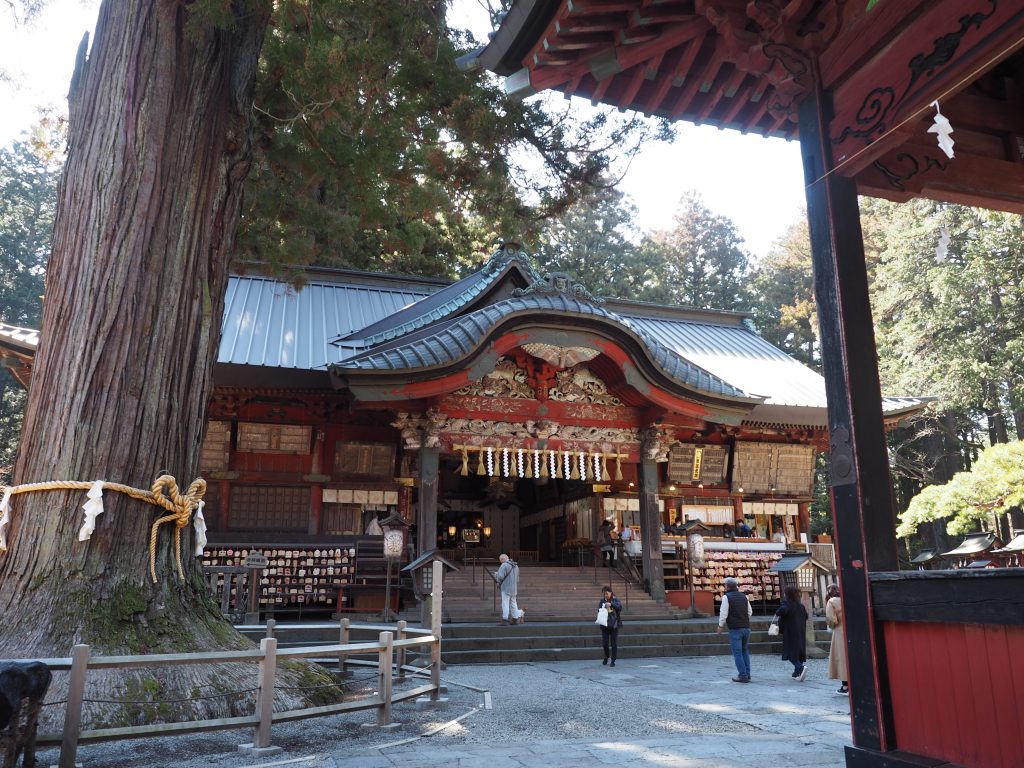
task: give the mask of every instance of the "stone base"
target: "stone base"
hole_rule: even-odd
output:
[[[431,700],[429,696],[421,696],[416,699],[414,703],[417,710],[433,708],[442,706],[448,703],[449,699],[446,697],[440,697],[436,700]]]
[[[250,755],[258,757],[270,756],[278,754],[282,752],[284,748],[276,746],[256,747],[252,742],[238,745],[238,751]]]
[[[395,722],[384,725],[378,725],[375,723],[365,723],[361,724],[361,728],[367,730],[374,729],[372,730],[392,731],[397,730],[401,727],[401,723]]]

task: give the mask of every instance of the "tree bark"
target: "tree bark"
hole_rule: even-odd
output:
[[[103,479],[146,489],[163,469],[176,476],[182,492],[195,477],[243,182],[250,166],[249,123],[252,86],[270,3],[239,3],[233,25],[224,29],[190,16],[190,4],[161,0],[124,3],[108,0],[101,6],[93,48],[86,59],[84,40],[71,84],[69,154],[60,186],[39,346],[14,482]],[[76,541],[86,494],[76,491],[14,495],[8,554],[0,556],[0,654],[7,657],[68,656],[73,643],[89,643],[97,654],[237,647],[246,642],[214,610],[192,556],[191,528],[185,529],[185,583],[176,574],[172,549],[173,523],[161,529],[155,585],[148,576],[149,527],[163,510],[114,492],[104,493],[104,511],[89,542]]]

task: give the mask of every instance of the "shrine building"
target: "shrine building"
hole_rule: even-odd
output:
[[[311,270],[299,289],[262,276],[232,276],[226,300],[220,351],[200,470],[209,483],[206,508],[210,542],[204,566],[237,565],[257,549],[270,559],[262,578],[263,610],[301,614],[378,609],[382,604],[380,519],[396,514],[410,525],[405,560],[435,550],[455,561],[507,552],[520,562],[560,563],[592,558],[596,528],[607,518],[618,532],[628,525],[641,545],[635,561],[652,596],[663,599],[686,586],[678,569],[665,572],[662,557],[684,541],[676,521],[703,523],[707,572],[695,574],[698,589],[720,592],[716,558],[743,572],[751,596],[777,600],[778,583],[762,573],[788,549],[808,547],[816,454],[828,446],[823,378],[759,337],[747,314],[596,298],[565,274],[542,275],[516,244],[504,244],[479,271],[457,282],[340,270]],[[923,398],[886,398],[886,423],[893,424],[924,407]],[[737,540],[733,527],[742,518],[753,535]]]

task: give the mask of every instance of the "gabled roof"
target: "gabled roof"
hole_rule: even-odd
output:
[[[518,287],[524,287],[542,279],[515,243],[502,244],[482,269],[463,279],[439,290],[370,325],[348,333],[340,333],[334,342],[340,346],[356,349],[366,349],[378,344],[403,337],[431,324],[449,317],[481,299],[489,290],[514,273]]]
[[[790,573],[809,563],[820,570],[828,572],[829,568],[818,561],[809,554],[797,554],[786,554],[770,566],[769,571],[779,573]]]
[[[526,315],[533,322],[542,314],[599,318],[637,336],[648,349],[654,361],[666,375],[687,387],[705,393],[754,403],[760,401],[685,359],[646,333],[638,331],[616,314],[591,301],[563,293],[526,293],[482,308],[468,314],[455,316],[427,328],[409,338],[402,338],[348,358],[334,365],[335,371],[342,375],[349,369],[388,371],[432,369],[455,363],[477,350],[499,324]]]
[[[979,554],[986,552],[996,545],[1001,543],[993,532],[977,532],[967,534],[962,542],[954,549],[944,553],[943,556],[955,556]]]

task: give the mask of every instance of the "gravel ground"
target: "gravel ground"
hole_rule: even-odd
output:
[[[251,766],[337,764],[327,759],[332,754],[346,765],[377,765],[369,756],[381,756],[380,748],[426,745],[433,749],[471,745],[520,744],[561,741],[579,742],[628,733],[631,740],[727,733],[742,735],[764,734],[765,730],[730,714],[723,704],[739,693],[755,695],[752,689],[727,682],[734,671],[730,657],[710,657],[698,659],[624,659],[613,670],[594,662],[565,662],[447,667],[442,678],[448,688],[445,705],[427,708],[408,701],[396,705],[392,713],[400,726],[391,731],[366,726],[376,722],[373,710],[276,725],[273,731],[273,744],[283,748],[283,754],[259,758],[237,752],[237,744],[252,741],[252,730],[230,731],[81,746],[78,759],[85,768],[137,768],[141,766],[165,766],[176,768],[239,768]],[[776,657],[753,657],[754,679],[773,685],[790,685],[786,667]],[[707,690],[707,705],[672,701],[674,692],[693,694]],[[54,765],[58,758],[56,749],[39,753],[39,765]],[[323,764],[309,756],[324,754]],[[832,687],[831,680],[817,685]]]

